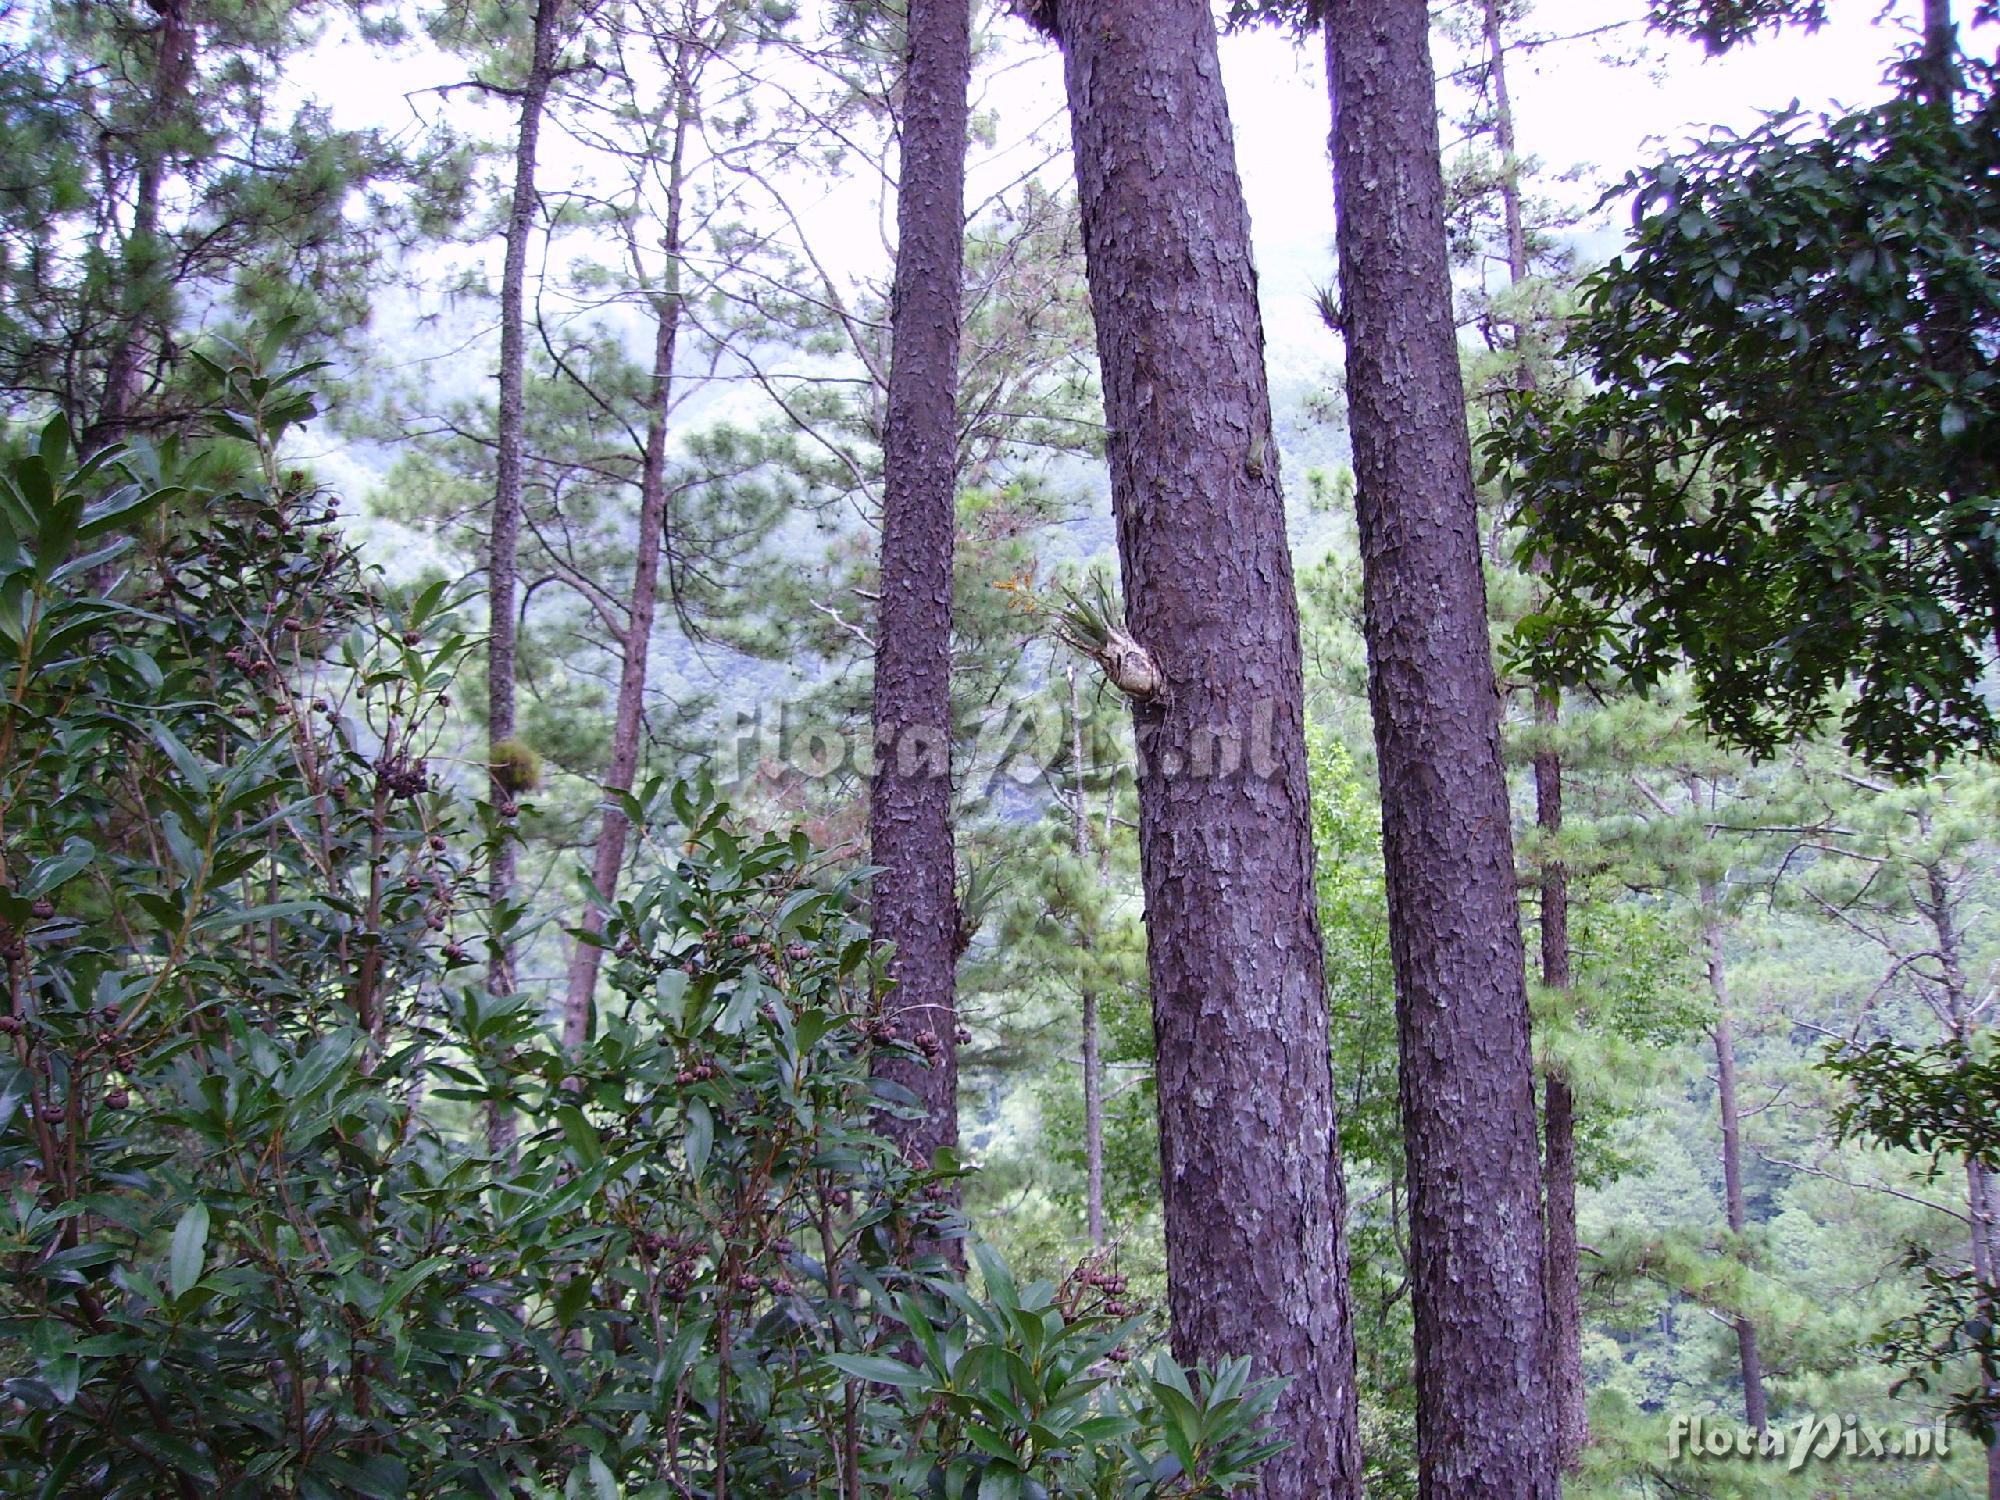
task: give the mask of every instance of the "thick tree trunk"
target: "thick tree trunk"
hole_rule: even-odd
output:
[[[957,375],[961,325],[964,181],[970,60],[970,12],[967,0],[910,0],[890,372],[884,445],[884,492],[873,709],[876,758],[869,817],[875,939],[894,945],[889,1011],[930,1061],[898,1060],[883,1067],[885,1077],[911,1090],[923,1104],[920,1118],[885,1123],[910,1155],[925,1159],[958,1142],[955,980],[958,929],[950,783],[950,674],[957,431]]]
[[[1258,1374],[1288,1379],[1272,1427],[1291,1445],[1259,1472],[1261,1495],[1316,1500],[1360,1494],[1354,1367],[1322,947],[1315,908],[1297,609],[1277,469],[1249,235],[1209,9],[1203,0],[1067,0],[1040,13],[1063,44],[1088,271],[1109,424],[1109,459],[1129,631],[1155,657],[1165,688],[1135,708],[1143,891],[1146,897],[1173,1350],[1187,1362],[1247,1355]]]
[[[1086,981],[1081,993],[1082,1067],[1086,1177],[1086,1224],[1088,1241],[1094,1249],[1106,1244],[1103,1198],[1103,1087],[1097,994]],[[1076,667],[1072,663],[1067,670],[1070,705],[1075,805],[1072,820],[1072,835],[1075,855],[1080,864],[1088,858],[1089,846],[1084,757],[1084,733]]]
[[[1718,1098],[1725,1186],[1725,1212],[1730,1233],[1740,1242],[1748,1227],[1747,1204],[1742,1171],[1741,1118],[1737,1092],[1736,1062],[1723,951],[1718,892],[1712,882],[1703,882],[1700,888],[1705,951],[1711,990],[1718,1010],[1712,1038],[1717,1061]],[[1733,1320],[1737,1341],[1747,1423],[1760,1434],[1768,1424],[1768,1410],[1761,1356],[1755,1326],[1741,1314]]]
[[[629,609],[621,646],[622,664],[614,720],[611,754],[603,784],[602,821],[593,852],[592,879],[596,894],[588,902],[580,924],[589,938],[574,943],[567,970],[563,1025],[564,1047],[574,1054],[588,1038],[601,952],[595,941],[605,929],[608,906],[615,902],[630,825],[620,799],[633,785],[639,759],[651,638],[656,616],[667,497],[667,452],[674,363],[681,312],[680,266],[685,148],[695,106],[692,97],[696,41],[688,35],[677,46],[672,81],[675,120],[667,164],[667,199],[660,229],[666,261],[666,283],[654,299],[656,332],[652,372],[653,397],[640,476],[640,504]]]
[[[487,985],[498,997],[514,994],[516,982],[511,941],[504,927],[504,913],[513,901],[516,863],[511,814],[515,793],[504,748],[517,735],[515,678],[518,540],[523,496],[525,404],[525,297],[527,254],[536,210],[537,153],[543,112],[556,68],[561,0],[538,0],[534,15],[530,67],[520,91],[512,193],[507,222],[500,305],[500,358],[495,498],[491,517],[488,568],[489,601],[488,704],[490,795],[504,825],[494,845],[487,892],[493,919]],[[511,1150],[515,1124],[506,1110],[489,1111],[489,1143],[497,1153]]]
[[[168,167],[161,135],[185,105],[194,65],[195,32],[185,0],[156,0],[152,7],[157,15],[153,84],[146,115],[146,132],[137,145],[141,158],[134,185],[132,224],[124,246],[124,310],[106,366],[105,382],[98,410],[80,442],[82,450],[90,453],[124,439],[132,424],[142,395],[142,366],[147,356],[149,304],[158,294],[156,263],[161,202]]]
[[[1392,954],[1398,983],[1402,1102],[1410,1191],[1421,1495],[1554,1497],[1557,1469],[1545,1363],[1544,1251],[1533,1069],[1510,823],[1447,254],[1435,102],[1424,0],[1335,0],[1326,15],[1339,250],[1372,701],[1381,773]]]

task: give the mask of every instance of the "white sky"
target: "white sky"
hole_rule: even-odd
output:
[[[1586,167],[1589,174],[1570,191],[1586,204],[1630,169],[1716,124],[1742,127],[1796,99],[1809,110],[1864,104],[1880,96],[1884,61],[1922,8],[1916,0],[1833,0],[1834,21],[1817,34],[1782,32],[1712,60],[1696,45],[1649,36],[1641,24],[1644,0],[1540,0],[1524,29],[1537,35],[1601,34],[1515,57],[1510,74],[1522,150],[1552,171]],[[1329,114],[1320,46],[1265,31],[1223,38],[1222,56],[1261,280],[1272,371],[1306,377],[1328,364],[1336,350],[1310,305],[1316,288],[1332,280],[1332,203],[1325,149]],[[408,123],[416,91],[463,75],[463,65],[417,44],[388,55],[331,43],[292,81],[299,92],[318,95],[345,125]],[[1010,39],[1004,72],[983,81],[983,103],[999,111],[1003,144],[1047,123],[1049,138],[1066,144],[1060,62],[1054,48],[1017,23],[1002,23]],[[877,196],[864,178],[804,183],[797,204],[814,227],[818,253],[855,276],[887,281]],[[457,335],[440,341],[400,327],[402,309],[384,308],[376,332],[391,347],[423,361],[443,388],[462,387],[489,378],[463,356]],[[1034,152],[1025,148],[975,160],[970,199],[1016,176]],[[503,142],[511,123],[503,108],[480,108],[462,91],[442,108]],[[544,181],[553,185],[580,163],[581,150],[558,130],[544,132]],[[1580,232],[1591,253],[1613,253],[1624,216],[1615,205]],[[498,242],[477,250],[497,278]],[[427,115],[440,107],[434,97],[418,95],[413,108]]]
[[[1760,110],[1780,107],[1797,98],[1809,109],[1867,103],[1880,95],[1884,60],[1898,36],[1873,24],[1876,3],[1835,0],[1836,19],[1818,34],[1783,33],[1712,60],[1696,45],[1649,36],[1636,23],[1617,33],[1549,47],[1510,62],[1510,80],[1522,150],[1553,170],[1588,163],[1609,181],[1656,152],[1659,143],[1674,144],[1715,124],[1740,127],[1754,122]],[[1223,40],[1224,73],[1239,139],[1239,157],[1260,236],[1311,212],[1293,177],[1305,171],[1326,178],[1327,100],[1319,48],[1301,49],[1273,33],[1257,33]],[[1529,24],[1536,33],[1563,35],[1643,16],[1644,5],[1625,0],[1540,0]],[[1628,53],[1643,42],[1651,66],[1616,66],[1603,55],[1612,48]],[[1913,0],[1891,4],[1890,19],[1920,10]]]
[[[1554,45],[1513,61],[1508,72],[1521,151],[1553,172],[1586,166],[1591,180],[1577,191],[1586,204],[1629,170],[1717,124],[1740,128],[1796,99],[1809,110],[1866,105],[1882,95],[1883,62],[1895,49],[1899,36],[1874,24],[1880,0],[1833,0],[1834,21],[1817,34],[1781,33],[1712,60],[1698,45],[1648,36],[1638,23],[1647,8],[1638,0],[1540,0],[1527,26],[1534,34],[1565,36],[1626,19],[1635,22],[1620,31],[1574,43]],[[1315,285],[1331,281],[1331,182],[1325,146],[1329,125],[1322,52],[1268,32],[1224,38],[1221,53],[1261,275],[1273,364],[1288,363],[1327,342],[1307,304]],[[1615,206],[1602,217],[1615,232],[1588,236],[1593,248],[1614,254],[1625,219]],[[1890,0],[1885,26],[1920,15],[1921,0]],[[1642,64],[1614,65],[1604,54],[1645,49]]]
[[[1567,35],[1624,21],[1623,29],[1575,43],[1556,44],[1513,61],[1511,76],[1522,149],[1554,171],[1587,164],[1602,183],[1713,124],[1742,126],[1796,98],[1809,109],[1864,103],[1879,95],[1884,60],[1922,7],[1914,0],[1833,0],[1834,21],[1816,35],[1787,31],[1712,60],[1697,46],[1647,35],[1637,21],[1646,13],[1642,0],[1539,0],[1526,28],[1540,35]],[[1328,110],[1319,46],[1264,31],[1223,38],[1222,53],[1242,172],[1262,263],[1323,253],[1331,234],[1330,181],[1325,158]],[[410,120],[405,94],[463,72],[420,45],[390,56],[333,46],[297,85],[330,105],[343,125]],[[1053,43],[1024,44],[1031,55],[989,90],[1003,117],[1003,137],[1010,137],[1060,110],[1062,78]],[[564,143],[545,135],[545,160],[559,173]],[[1605,54],[1643,49],[1644,62],[1617,66]],[[473,96],[457,94],[450,109],[463,119]],[[504,134],[505,118],[493,111],[483,115],[489,129]]]

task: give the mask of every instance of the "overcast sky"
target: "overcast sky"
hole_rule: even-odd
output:
[[[1637,22],[1646,13],[1642,0],[1539,0],[1525,30],[1558,37],[1595,29],[1598,36],[1549,46],[1513,61],[1512,82],[1522,149],[1553,169],[1587,163],[1608,182],[1667,145],[1718,124],[1740,126],[1796,98],[1809,109],[1865,103],[1880,95],[1884,60],[1922,9],[1919,0],[1832,0],[1833,22],[1812,36],[1788,31],[1712,60],[1696,45],[1648,36]],[[1246,189],[1260,243],[1303,243],[1331,232],[1325,156],[1328,108],[1319,43],[1301,45],[1270,30],[1223,38],[1222,55]],[[344,47],[329,49],[326,68],[294,82],[329,103],[344,124],[409,120],[408,92],[462,73],[462,67],[415,45],[388,55]],[[1021,42],[1002,83],[987,85],[986,99],[1002,111],[1006,139],[1061,110],[1061,68],[1052,43]],[[1619,66],[1606,56],[1644,48],[1645,62]],[[546,140],[544,157],[559,169],[564,144]],[[467,108],[471,95],[453,95],[453,112]],[[487,126],[505,132],[497,113]],[[437,106],[420,98],[424,113]]]
[[[1647,36],[1637,24],[1583,41],[1551,46],[1514,62],[1509,74],[1521,149],[1553,172],[1579,166],[1592,170],[1592,184],[1575,190],[1588,203],[1629,170],[1717,124],[1741,128],[1796,99],[1808,110],[1869,104],[1882,95],[1883,62],[1899,44],[1895,26],[1921,14],[1920,0],[1892,0],[1881,29],[1874,24],[1880,0],[1833,0],[1834,21],[1815,35],[1786,32],[1712,60],[1696,45]],[[1320,48],[1302,49],[1274,33],[1225,38],[1224,71],[1260,264],[1274,362],[1293,358],[1324,337],[1312,317],[1283,315],[1293,298],[1302,308],[1331,265],[1331,188],[1325,148],[1329,113]],[[1563,36],[1645,15],[1638,0],[1541,0],[1528,24],[1535,34]],[[1616,252],[1621,215],[1606,212],[1611,229],[1585,238],[1601,256]],[[1630,54],[1643,46],[1645,62],[1620,66],[1606,60],[1606,52]]]
[[[1569,190],[1587,204],[1631,168],[1716,125],[1742,126],[1796,99],[1809,110],[1865,104],[1881,96],[1883,65],[1922,11],[1918,0],[1832,0],[1833,22],[1817,34],[1782,33],[1715,60],[1695,45],[1646,35],[1642,0],[1540,0],[1525,29],[1542,37],[1597,32],[1586,40],[1554,44],[1515,59],[1510,77],[1522,150],[1552,171],[1586,167],[1587,177]],[[1311,379],[1336,353],[1312,308],[1314,290],[1332,279],[1332,203],[1326,148],[1328,109],[1320,47],[1265,30],[1223,39],[1222,57],[1261,277],[1273,374]],[[423,89],[463,74],[463,65],[418,44],[386,54],[331,43],[292,84],[328,102],[343,125],[404,122],[440,108],[504,141],[510,125],[503,109],[474,110],[473,97],[460,91],[442,105]],[[971,199],[1014,177],[1040,147],[1006,148],[1040,125],[1045,141],[1066,142],[1060,61],[1054,48],[1018,23],[1003,23],[1005,68],[982,80],[981,105],[999,113],[1001,150],[975,162]],[[887,280],[874,194],[864,175],[804,183],[797,206],[825,239],[815,249],[860,275]],[[407,326],[408,307],[384,305],[376,332],[392,349],[422,363],[441,387],[470,388],[484,377],[447,329],[424,335]],[[1612,208],[1581,234],[1594,259],[1616,252],[1624,216]],[[560,131],[544,133],[545,182],[554,183],[583,155]],[[497,278],[498,241],[480,249]]]
[[[1831,0],[1836,20],[1816,35],[1785,33],[1714,60],[1696,46],[1648,37],[1637,23],[1603,33],[1602,28],[1644,16],[1642,0],[1541,0],[1528,26],[1535,34],[1561,36],[1598,28],[1589,40],[1555,45],[1516,59],[1510,76],[1522,150],[1551,170],[1589,169],[1572,191],[1586,204],[1632,168],[1717,125],[1740,127],[1796,99],[1808,110],[1864,105],[1882,96],[1883,64],[1922,5],[1916,0]],[[1314,290],[1332,279],[1332,202],[1326,151],[1328,104],[1319,48],[1264,31],[1223,39],[1222,58],[1255,240],[1273,379],[1297,392],[1319,389],[1338,349],[1312,307]],[[975,167],[972,200],[1013,178],[1048,142],[1066,143],[1060,62],[1053,47],[1015,26],[1011,58],[1001,77],[985,79],[982,105],[999,111],[1001,152]],[[407,95],[463,74],[463,64],[413,46],[385,55],[333,44],[293,84],[331,104],[343,125],[408,122],[413,108]],[[428,332],[408,320],[434,293],[380,307],[374,333],[387,363],[421,375],[439,393],[471,393],[491,379],[490,359],[465,355],[491,337],[490,309],[478,304]],[[863,183],[835,178],[802,184],[796,206],[854,274],[887,280],[873,192]],[[336,441],[317,455],[329,478],[357,499],[371,487],[373,459]],[[476,111],[460,92],[444,108],[504,141],[511,126],[503,111]],[[1611,208],[1584,239],[1596,258],[1616,252],[1623,214]],[[579,149],[558,132],[544,134],[547,182],[559,178]],[[495,241],[481,250],[496,281],[500,247]],[[1003,149],[1044,126],[1045,144]],[[438,108],[433,97],[419,94],[419,111]]]

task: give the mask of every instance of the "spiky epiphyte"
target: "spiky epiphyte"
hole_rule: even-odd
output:
[[[1062,586],[1063,604],[1054,611],[1056,639],[1096,661],[1113,685],[1137,701],[1153,700],[1162,691],[1163,679],[1151,654],[1116,622],[1123,616],[1111,597],[1102,574],[1093,577],[1088,594]]]

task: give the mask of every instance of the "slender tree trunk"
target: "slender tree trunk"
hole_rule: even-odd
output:
[[[1976,1023],[1971,991],[1963,963],[1963,943],[1952,884],[1944,868],[1934,861],[1924,863],[1925,893],[1916,903],[1932,927],[1945,994],[1946,1013],[1954,1040],[1963,1045],[1971,1044]],[[1991,1176],[1978,1160],[1969,1158],[1966,1167],[1970,1265],[1977,1283],[1986,1289],[1995,1286],[2000,1267],[1996,1260],[1995,1209]],[[1987,1445],[1987,1500],[2000,1500],[2000,1435]],[[2000,1387],[1989,1381],[1984,1392],[1988,1402],[2000,1401]],[[1919,829],[1927,839],[1932,829],[1926,816]],[[1989,1323],[1995,1310],[1986,1309]]]
[[[1098,996],[1094,990],[1086,989],[1081,996],[1082,1056],[1086,1169],[1086,1227],[1089,1244],[1094,1248],[1102,1248],[1106,1242],[1103,1184],[1103,1101],[1099,1006]]]
[[[153,0],[152,8],[157,16],[153,87],[147,109],[145,133],[138,144],[141,159],[134,186],[133,219],[123,252],[124,310],[106,366],[105,382],[98,412],[80,441],[82,450],[90,453],[121,440],[131,427],[140,400],[148,331],[144,326],[154,310],[148,305],[160,290],[154,259],[158,256],[159,218],[167,165],[161,134],[185,105],[194,65],[195,31],[188,14],[187,0]]]
[[[1154,656],[1165,687],[1135,707],[1142,877],[1146,900],[1173,1350],[1186,1362],[1247,1355],[1258,1374],[1288,1379],[1272,1428],[1291,1445],[1258,1473],[1263,1496],[1319,1500],[1360,1494],[1356,1393],[1322,945],[1315,904],[1297,608],[1274,445],[1249,232],[1206,0],[1066,0],[1039,13],[1062,42],[1087,263],[1108,418],[1111,479],[1129,631]]]
[[[1582,1365],[1578,1237],[1576,1215],[1575,1097],[1563,1063],[1553,1060],[1545,1064],[1543,1123],[1543,1180],[1545,1224],[1544,1268],[1550,1388],[1557,1426],[1557,1459],[1564,1472],[1574,1468],[1589,1436]],[[1542,984],[1551,991],[1567,992],[1573,983],[1568,932],[1569,902],[1565,867],[1558,857],[1545,856],[1540,874],[1540,964]],[[1555,751],[1544,749],[1534,759],[1538,826],[1551,844],[1560,834],[1563,822],[1561,759]],[[1555,693],[1543,693],[1536,699],[1536,719],[1546,733],[1560,721],[1560,699]]]
[[[622,662],[609,763],[603,785],[602,820],[593,853],[592,878],[596,893],[587,903],[581,925],[588,937],[574,944],[567,969],[563,1027],[564,1047],[574,1054],[589,1036],[601,950],[595,941],[605,930],[608,907],[615,902],[629,831],[629,820],[620,799],[633,785],[639,759],[651,636],[655,621],[667,499],[667,449],[674,363],[681,312],[680,267],[686,139],[692,122],[695,38],[683,35],[676,49],[672,79],[675,120],[667,164],[667,198],[661,232],[666,261],[666,283],[654,299],[656,331],[652,373],[653,398],[640,477],[640,503],[629,611],[621,647]]]
[[[1098,1249],[1106,1243],[1103,1196],[1103,1087],[1097,994],[1087,980],[1081,990],[1082,1060],[1086,1173],[1086,1224],[1089,1244]],[[1067,670],[1071,717],[1075,804],[1072,821],[1074,852],[1080,864],[1088,858],[1089,846],[1084,757],[1084,734],[1076,667],[1072,663]]]
[[[2000,1283],[2000,1230],[1996,1230],[1996,1202],[1992,1176],[1975,1158],[1967,1162],[1968,1208],[1971,1265],[1980,1287],[1991,1289]],[[1987,1490],[1988,1500],[2000,1500],[2000,1435],[1996,1437],[1986,1448]],[[1984,1395],[1989,1407],[2000,1403],[2000,1387],[1990,1380],[1985,1383]],[[1989,1305],[1985,1311],[1989,1324],[1995,1316],[1996,1309]]]
[[[877,759],[869,815],[875,939],[892,945],[890,1011],[930,1065],[900,1059],[884,1066],[884,1076],[915,1093],[924,1111],[918,1119],[890,1119],[885,1126],[911,1156],[926,1159],[958,1141],[955,979],[958,931],[950,783],[950,672],[965,164],[970,60],[969,0],[910,0],[890,366],[884,449],[884,493],[873,717]]]
[[[1976,1160],[1970,1160],[1967,1166],[1969,1218],[1971,1222],[1971,1258],[1976,1277],[1988,1285],[1994,1284],[1996,1273],[1995,1244],[1995,1207],[1991,1174]]]
[[[1918,65],[1926,96],[1932,103],[1948,107],[1954,94],[1958,78],[1954,57],[1956,38],[1950,0],[1923,0],[1923,43]]]
[[[1922,97],[1940,114],[1950,116],[1962,81],[1951,0],[1923,0],[1923,42],[1915,69]],[[1961,380],[1980,364],[1980,352],[1961,295],[1951,286],[1923,284],[1923,299],[1930,304],[1923,339],[1926,357],[1944,373]],[[1953,550],[1966,549],[1977,555],[1989,579],[2000,577],[2000,547],[1988,529],[1975,525],[1962,537],[1954,539]],[[1956,511],[1967,492],[1964,480],[1946,483],[1946,495]],[[2000,1485],[2000,1447],[1992,1455],[1993,1482]],[[1991,630],[1991,643],[2000,652],[2000,621]]]
[[[1736,1062],[1724,959],[1718,891],[1712,881],[1700,885],[1704,943],[1711,991],[1718,1011],[1712,1037],[1717,1060],[1718,1097],[1725,1185],[1725,1210],[1729,1229],[1740,1244],[1749,1224],[1742,1169],[1741,1118],[1737,1092]],[[1747,1424],[1760,1433],[1768,1426],[1768,1411],[1761,1355],[1755,1328],[1748,1318],[1739,1314],[1733,1321],[1737,1339]]]
[[[1582,1326],[1576,1205],[1575,1095],[1561,1062],[1546,1064],[1543,1113],[1544,1268],[1550,1388],[1557,1424],[1557,1460],[1562,1471],[1573,1471],[1589,1437],[1581,1354]],[[1493,99],[1495,142],[1500,158],[1500,191],[1510,286],[1519,287],[1530,275],[1515,124],[1508,77],[1505,20],[1500,0],[1484,0],[1483,24]],[[1569,901],[1566,872],[1559,858],[1545,856],[1539,876],[1540,981],[1549,991],[1568,992],[1572,982],[1568,929]],[[1554,844],[1563,826],[1562,762],[1559,752],[1545,744],[1534,759],[1537,823],[1545,841]],[[1536,693],[1535,720],[1546,736],[1561,723],[1561,693],[1556,689]],[[1535,372],[1523,362],[1517,367],[1517,385],[1532,390]],[[1515,328],[1515,358],[1525,361],[1519,324]]]
[[[1435,99],[1424,0],[1334,0],[1326,14],[1338,234],[1371,692],[1381,774],[1391,945],[1397,981],[1403,1117],[1410,1197],[1421,1495],[1440,1499],[1477,1494],[1553,1498],[1558,1477],[1545,1351],[1544,1245],[1535,1093],[1514,858],[1445,235]]]
[[[527,254],[536,211],[536,168],[542,116],[555,73],[562,0],[536,0],[529,71],[520,89],[513,186],[507,222],[500,308],[501,342],[495,496],[491,519],[488,570],[489,598],[488,696],[490,795],[503,823],[493,848],[488,895],[493,920],[487,986],[496,997],[514,994],[516,981],[507,914],[513,902],[516,864],[512,814],[515,792],[506,749],[517,733],[515,679],[518,539],[523,498],[525,403],[525,299]],[[488,1112],[489,1143],[497,1154],[511,1151],[515,1130],[512,1115],[498,1107]]]
[[[1507,59],[1503,11],[1499,0],[1484,0],[1483,30],[1488,50],[1488,63],[1493,92],[1495,143],[1501,158],[1501,193],[1510,285],[1517,285],[1527,278],[1529,271],[1516,135],[1506,63]]]
[[[1545,1143],[1543,1175],[1547,1224],[1544,1266],[1549,1341],[1550,1391],[1557,1423],[1558,1461],[1565,1473],[1575,1468],[1589,1435],[1581,1357],[1580,1260],[1576,1216],[1575,1096],[1565,1070],[1552,1064],[1545,1075],[1543,1112]]]

